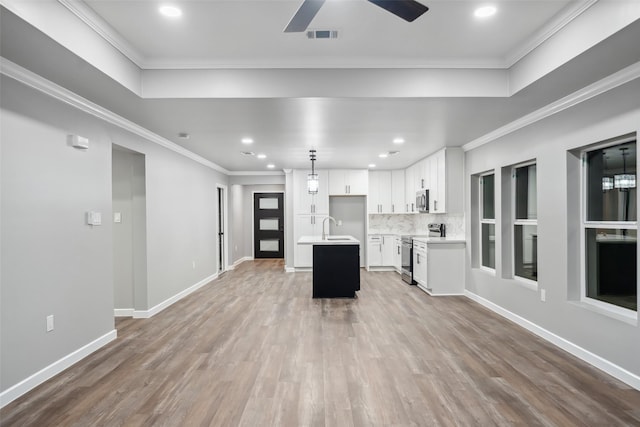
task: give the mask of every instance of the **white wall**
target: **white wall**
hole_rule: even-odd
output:
[[[144,154],[146,160],[147,268],[147,293],[143,308],[150,309],[216,273],[216,183],[227,184],[227,177],[209,168],[116,127],[3,76],[1,80],[1,242],[0,387],[3,391],[114,329],[113,313],[114,305],[112,261],[112,143]],[[79,150],[66,145],[67,134],[77,134],[90,138],[89,150]],[[91,227],[84,223],[87,210],[102,212],[104,225]],[[45,333],[45,316],[55,314],[55,331]]]
[[[576,186],[579,163],[567,152],[576,148],[640,130],[640,78],[490,143],[467,152],[465,161],[466,203],[467,257],[466,286],[468,291],[554,334],[560,342],[565,340],[593,355],[592,362],[604,359],[603,365],[611,367],[624,377],[624,369],[638,380],[640,373],[640,329],[636,322],[624,321],[591,309],[579,300],[579,244],[577,247],[579,215],[579,190]],[[500,208],[501,199],[508,200],[500,175],[500,168],[536,158],[537,165],[538,251],[539,289],[546,289],[546,302],[542,302],[539,292],[507,277],[503,264],[509,265],[510,253],[503,252],[501,223],[504,212],[509,210]],[[476,181],[471,176],[490,170],[496,170],[496,274],[474,268],[478,258],[477,220],[473,216],[477,211]]]

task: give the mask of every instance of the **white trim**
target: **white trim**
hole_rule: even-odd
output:
[[[62,87],[0,56],[0,73],[82,111],[123,129],[186,157],[212,169],[228,175],[229,171],[222,167],[142,127]]]
[[[280,171],[229,171],[228,170],[227,175],[234,176],[284,176],[286,172]]]
[[[329,62],[309,64],[298,64],[285,60],[274,63],[239,62],[192,58],[177,60],[160,59],[146,57],[124,38],[109,24],[90,8],[77,0],[58,0],[58,2],[70,11],[106,41],[130,60],[141,69],[205,69],[236,68],[240,69],[251,68],[307,68],[311,65],[315,68],[352,68],[356,69],[369,68],[407,68],[411,69],[426,68],[455,68],[508,69],[562,29],[598,1],[596,0],[585,0],[577,2],[561,12],[542,28],[520,45],[507,54],[505,58],[479,60],[472,58],[465,58],[454,60],[440,60],[400,62],[396,61],[392,64],[388,63],[372,62],[345,65],[340,63]]]
[[[617,72],[571,94],[563,98],[524,116],[510,123],[484,135],[462,146],[464,151],[470,151],[512,133],[516,131],[581,103],[640,77],[640,62],[635,63]]]
[[[416,284],[418,288],[426,293],[430,296],[436,297],[445,296],[462,296],[466,295],[462,292],[458,293],[434,293],[431,291],[433,290],[426,287],[419,283]]]
[[[535,34],[513,50],[511,54],[506,57],[504,65],[505,68],[510,68],[545,42],[596,3],[599,0],[583,0],[582,2],[578,2],[567,10],[560,11],[558,15],[553,18],[540,29]]]
[[[218,278],[218,274],[216,273],[203,279],[197,283],[160,303],[148,310],[135,310],[133,314],[133,318],[149,318],[155,315],[166,308],[197,290],[203,286]]]
[[[224,272],[229,270],[229,230],[228,226],[229,220],[228,186],[226,185],[218,183],[216,185],[216,200],[218,203],[218,197],[217,190],[222,188],[223,192],[223,204],[224,202],[223,211],[224,222],[223,226],[224,228],[223,232],[224,236],[223,257],[223,265],[221,270],[219,264],[219,256],[216,262],[218,272]],[[216,245],[218,249],[219,247],[218,234],[221,230],[218,230],[219,225],[219,221],[216,221]]]
[[[131,308],[126,308],[128,309],[114,309],[114,317],[133,317],[135,309]]]
[[[145,61],[142,55],[124,38],[116,31],[102,18],[83,2],[76,0],[58,0],[58,2],[79,18],[84,23],[121,53],[135,64],[138,68],[142,68]]]
[[[250,256],[246,256],[235,261],[231,268],[229,269],[235,269],[237,266],[246,261],[250,261],[254,260],[254,258]]]
[[[67,355],[25,379],[3,391],[0,395],[0,409],[26,393],[93,353],[117,338],[117,332],[115,329],[100,337]]]
[[[296,268],[292,267],[285,267],[285,272],[288,273],[294,273],[296,272]]]
[[[524,328],[551,343],[595,367],[640,391],[640,376],[633,373],[579,346],[508,310],[478,295],[466,290],[464,295],[474,301]]]

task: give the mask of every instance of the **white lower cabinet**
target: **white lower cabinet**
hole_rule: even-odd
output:
[[[313,245],[300,245],[296,243],[301,236],[317,236],[321,234],[322,230],[322,221],[325,216],[307,215],[296,215],[294,222],[294,242],[295,246],[294,259],[294,267],[299,268],[311,268],[313,264]]]
[[[398,273],[401,273],[402,265],[402,240],[400,236],[394,236],[393,241],[394,239],[394,245],[393,260],[394,258],[393,266]]]
[[[428,288],[427,281],[428,276],[427,257],[427,247],[426,243],[420,241],[414,240],[413,243],[413,278],[420,287],[424,288]]]
[[[413,239],[413,277],[419,288],[431,295],[460,295],[464,293],[465,241],[453,241],[449,242],[435,241],[430,242],[424,238]]]
[[[396,250],[395,245],[395,235],[369,235],[368,240],[368,263],[369,267],[383,267],[388,268],[395,267],[395,254]]]

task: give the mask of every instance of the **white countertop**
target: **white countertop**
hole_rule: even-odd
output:
[[[352,236],[346,235],[328,235],[326,240],[323,240],[321,236],[301,236],[297,243],[301,245],[340,245],[357,244],[361,242]]]
[[[435,244],[458,243],[466,243],[464,236],[448,236],[446,237],[414,237],[413,240],[416,241],[428,244]]]

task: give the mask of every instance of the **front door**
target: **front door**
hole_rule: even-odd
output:
[[[254,193],[254,258],[284,258],[284,218],[283,193]]]

